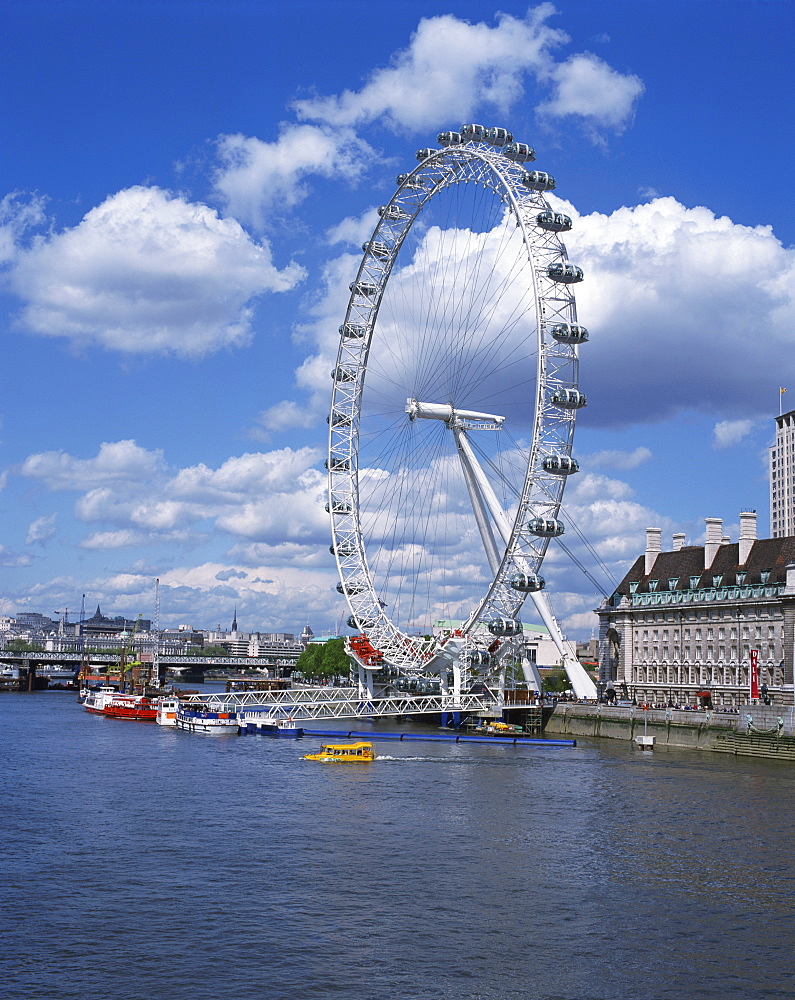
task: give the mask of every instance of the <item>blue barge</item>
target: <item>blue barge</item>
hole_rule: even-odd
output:
[[[576,740],[564,740],[538,739],[526,737],[515,737],[462,735],[454,733],[418,735],[418,734],[329,730],[316,730],[304,729],[304,736],[331,736],[339,738],[362,739],[375,741],[392,740],[404,742],[415,741],[422,741],[468,743],[479,743],[521,745],[531,745],[576,747]]]

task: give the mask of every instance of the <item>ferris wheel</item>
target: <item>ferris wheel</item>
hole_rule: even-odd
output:
[[[567,477],[579,470],[571,453],[576,412],[587,403],[578,386],[578,351],[589,335],[578,322],[572,286],[583,279],[582,269],[569,262],[560,235],[571,229],[571,218],[552,209],[544,195],[556,186],[549,173],[529,168],[535,152],[504,129],[469,124],[438,136],[439,148],[418,150],[416,168],[397,177],[397,188],[365,246],[340,333],[328,422],[328,510],[340,581],[336,589],[348,600],[350,626],[363,632],[372,662],[385,663],[405,674],[422,673],[453,632],[476,658],[498,639],[522,634],[519,612],[530,594],[544,617],[542,563],[550,540],[566,530],[558,514]]]

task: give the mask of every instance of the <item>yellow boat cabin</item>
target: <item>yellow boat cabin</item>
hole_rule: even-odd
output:
[[[319,752],[305,755],[303,759],[327,762],[357,763],[372,762],[375,758],[372,742],[357,742],[348,744],[322,744]]]

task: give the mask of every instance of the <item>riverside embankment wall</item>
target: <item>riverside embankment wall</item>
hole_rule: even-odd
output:
[[[719,738],[748,732],[748,715],[755,731],[767,731],[778,727],[778,720],[782,719],[781,736],[793,736],[793,706],[740,706],[739,714],[732,714],[709,711],[684,711],[673,709],[653,709],[645,710],[640,707],[611,707],[604,705],[569,703],[558,703],[544,720],[544,735],[597,737],[631,741],[644,734],[655,737],[655,745],[713,750],[719,748]]]

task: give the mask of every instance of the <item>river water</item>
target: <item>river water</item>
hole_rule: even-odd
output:
[[[795,994],[792,833],[795,816],[795,770],[792,765],[690,751],[638,752],[625,743],[581,740],[576,748],[381,742],[376,763],[361,766],[323,765],[302,760],[321,740],[278,740],[265,736],[211,738],[87,715],[68,692],[0,695],[3,854],[0,863],[0,998],[62,1000],[219,1000],[336,1000],[591,1000],[683,998],[790,998]]]

